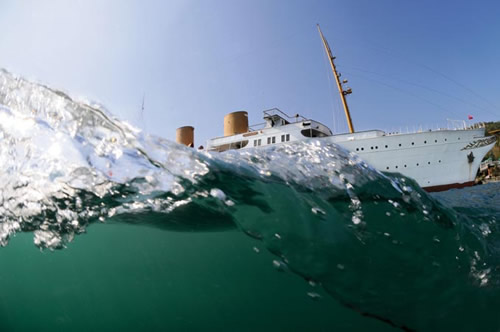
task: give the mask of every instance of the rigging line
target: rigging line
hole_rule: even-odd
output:
[[[448,80],[452,82],[458,86],[468,91],[484,101],[495,109],[499,109],[499,107],[490,101],[467,86],[457,81],[445,74],[436,70],[429,66],[423,63],[420,63],[415,61],[409,60],[405,57],[392,50],[376,44],[372,42],[368,42],[371,43],[373,48],[378,48],[386,52],[386,53],[394,58],[398,58],[402,59],[407,62],[424,68],[433,73],[439,75]]]
[[[344,118],[343,109],[343,107],[339,98],[336,98],[336,113],[337,131],[338,133],[343,132],[349,132],[349,130],[347,126],[347,122],[346,121],[342,121],[340,120]]]
[[[336,100],[338,105],[338,99],[333,97],[335,96],[331,93],[329,93],[329,95],[330,105],[332,109],[332,113],[333,127],[334,132],[338,132],[339,128],[338,114],[336,104],[335,102]],[[327,54],[324,52],[322,52],[324,60],[325,69],[325,73],[327,77],[328,81],[329,92],[334,91],[334,88],[332,83],[331,72],[330,66]],[[321,44],[321,47],[323,47],[323,44]]]
[[[342,65],[342,67],[350,68],[353,69],[379,76],[388,77],[395,80],[411,85],[419,87],[442,95],[456,100],[469,105],[470,106],[478,108],[493,115],[498,115],[498,113],[495,113],[488,109],[476,104],[458,97],[452,95],[445,92],[440,91],[425,85],[413,82],[396,77],[392,75],[388,75],[364,69],[359,67]]]
[[[360,77],[360,78],[375,82],[379,84],[393,89],[409,95],[426,102],[427,103],[432,105],[448,113],[448,114],[452,113],[460,117],[464,114],[459,114],[448,109],[447,109],[442,106],[422,97],[411,92],[405,90],[388,84],[374,79],[366,76],[354,73],[349,73],[349,75],[352,75]]]

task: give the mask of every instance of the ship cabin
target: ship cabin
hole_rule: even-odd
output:
[[[228,150],[264,146],[302,140],[307,138],[332,136],[331,130],[326,126],[316,121],[305,118],[298,114],[290,116],[276,108],[264,111],[264,123],[248,126],[248,117],[246,112],[236,112],[226,115],[224,122],[224,130],[225,136],[211,139],[207,142],[207,150],[221,152]]]

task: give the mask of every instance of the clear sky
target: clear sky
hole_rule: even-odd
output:
[[[244,110],[249,111],[250,123],[262,123],[262,110],[277,107],[290,114],[298,113],[322,122],[339,133],[347,130],[332,76],[315,26],[319,23],[337,58],[338,69],[354,91],[348,98],[356,130],[381,129],[389,131],[424,126],[446,125],[446,119],[465,120],[470,113],[476,121],[500,120],[500,1],[358,0],[329,1],[259,0],[136,1],[118,0],[0,0],[0,66],[17,74],[63,90],[75,97],[100,102],[118,117],[128,121],[150,133],[171,139],[175,139],[175,128],[185,125],[194,125],[196,145],[204,144],[207,138],[223,135],[223,116],[231,111]],[[145,97],[145,112],[140,116],[143,93]]]

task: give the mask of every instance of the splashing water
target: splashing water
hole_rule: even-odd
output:
[[[0,164],[3,171],[0,175],[0,244],[5,247],[15,232],[32,232],[38,248],[62,249],[92,223],[109,222],[146,224],[168,230],[210,231],[236,227],[248,235],[261,241],[276,257],[273,263],[277,270],[294,272],[315,285],[322,285],[331,297],[364,316],[374,318],[404,330],[425,329],[499,329],[499,320],[490,308],[498,308],[500,279],[500,242],[497,223],[500,213],[496,208],[485,212],[480,206],[474,210],[457,206],[447,200],[450,196],[429,196],[412,180],[401,176],[384,175],[341,147],[318,140],[217,154],[198,152],[163,139],[146,135],[124,122],[115,119],[102,106],[75,101],[62,92],[28,81],[2,70],[0,74]],[[493,187],[490,197],[492,206],[498,201],[498,187]],[[321,294],[311,291],[309,297],[320,302]],[[473,323],[466,318],[475,316]]]

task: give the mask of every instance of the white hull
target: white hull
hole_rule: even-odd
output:
[[[491,149],[495,141],[484,137],[484,128],[479,129],[461,130],[445,130],[407,134],[401,134],[382,136],[366,139],[353,140],[345,139],[353,136],[348,134],[328,137],[324,138],[340,145],[350,151],[357,153],[360,157],[379,170],[386,172],[398,172],[408,177],[414,178],[421,187],[438,189],[444,187],[471,185],[475,179],[480,163],[485,154]]]

